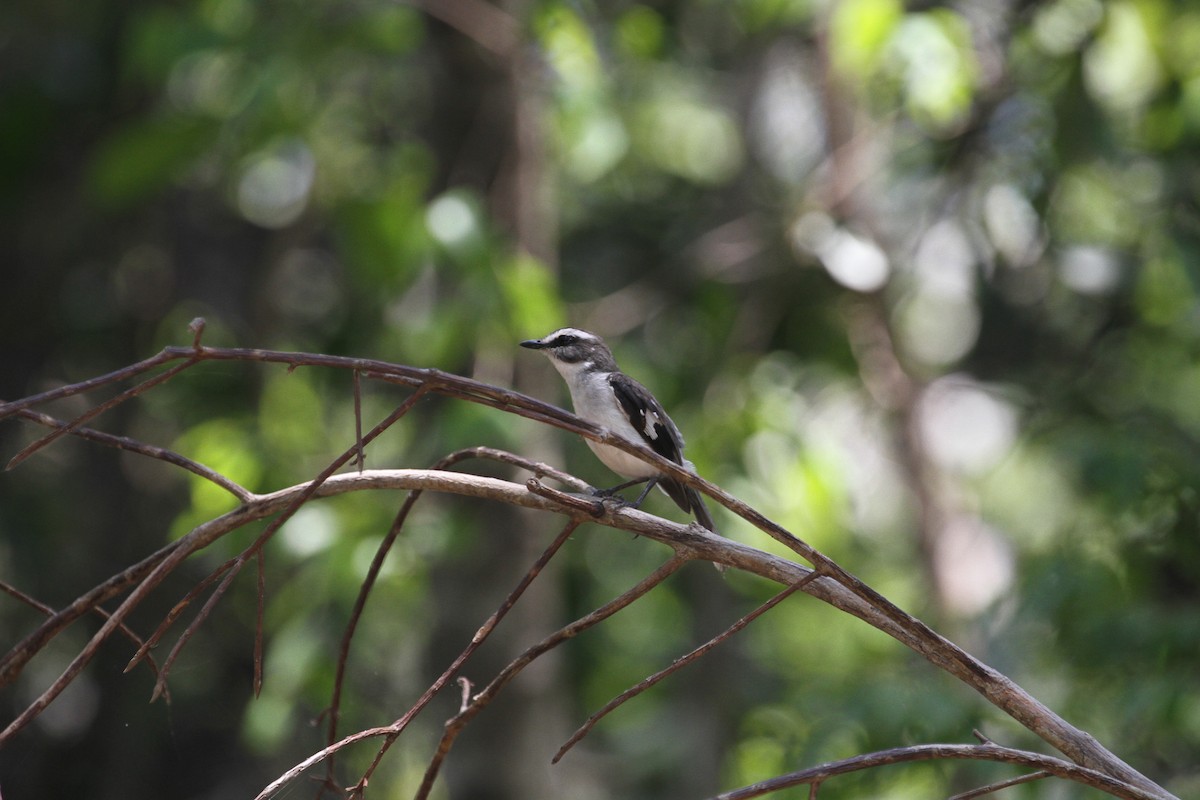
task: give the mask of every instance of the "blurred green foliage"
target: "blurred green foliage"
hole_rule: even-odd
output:
[[[72,5],[15,0],[0,10],[0,239],[6,243],[0,309],[0,397],[13,398],[113,369],[189,339],[187,320],[204,314],[210,343],[328,352],[438,367],[564,401],[550,367],[514,345],[565,323],[596,329],[673,413],[699,470],[826,552],[981,657],[1181,797],[1200,792],[1200,405],[1200,54],[1200,13],[1186,0],[906,3],[891,0],[505,4],[212,0]],[[1002,743],[1038,747],[1022,729],[879,633],[803,598],[783,604],[711,656],[618,711],[557,767],[546,762],[574,726],[610,697],[718,631],[776,590],[758,580],[691,568],[516,682],[452,753],[438,797],[696,797],[832,759],[909,743],[970,741],[973,726]],[[328,702],[342,629],[399,498],[361,495],[310,505],[267,548],[267,679],[261,699],[249,692],[255,586],[242,577],[174,669],[172,706],[145,706],[146,673],[119,674],[128,654],[118,642],[0,759],[0,786],[16,797],[246,797],[323,743],[323,725],[308,726]],[[553,533],[557,523],[470,501],[425,497],[389,557],[351,651],[342,733],[392,721],[460,650]],[[166,468],[78,442],[60,442],[0,481],[0,577],[56,607],[201,521],[233,507],[227,495]],[[309,479],[354,439],[351,380],[344,374],[208,363],[101,419],[99,427],[176,449],[261,492]],[[666,556],[662,547],[587,528],[574,536],[538,589],[466,670],[478,684],[532,641],[621,592]],[[600,486],[611,480],[581,444],[490,409],[430,398],[368,450],[368,466],[425,466],[456,448],[485,444],[560,463]],[[1012,774],[988,765],[943,764],[872,772],[831,781],[822,797],[939,797]],[[453,698],[430,707],[371,782],[370,796],[410,796]],[[234,534],[160,591],[133,623],[145,633],[202,575],[251,541],[261,528]],[[52,678],[85,635],[76,630],[0,696],[8,720]],[[363,418],[373,425],[404,396],[397,388],[367,383]],[[11,644],[37,622],[29,609],[0,602],[0,629]],[[1037,783],[1008,790],[1011,797],[1096,797],[1073,787]],[[5,422],[0,440],[9,455],[36,435],[25,423]],[[766,549],[774,544],[722,514],[724,533]],[[369,756],[356,750],[339,768],[348,784]],[[78,397],[47,410],[68,418],[87,407]]]

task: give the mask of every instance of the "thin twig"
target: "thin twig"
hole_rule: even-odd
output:
[[[981,787],[951,796],[948,800],[970,800],[991,794],[1009,787],[1047,778],[1053,776],[1050,772],[1043,770],[1038,771],[1000,781]]]
[[[403,715],[388,726],[374,728],[351,734],[311,755],[282,774],[260,792],[255,800],[264,800],[275,795],[281,788],[311,767],[333,756],[350,745],[369,738],[384,737],[384,743],[367,771],[349,791],[360,793],[377,767],[386,751],[412,720],[447,684],[466,660],[477,650],[512,607],[549,560],[573,533],[579,522],[572,519],[542,554],[502,604],[477,631],[468,645]]]
[[[340,720],[341,700],[351,644],[369,596],[381,571],[385,559],[416,501],[421,495],[421,490],[414,490],[407,495],[383,540],[377,548],[368,572],[361,585],[352,610],[343,633],[336,665],[335,679],[328,710],[327,744],[333,745],[337,738],[337,727]],[[331,755],[327,763],[327,782],[332,783],[336,759]]]
[[[553,757],[550,763],[556,763],[577,743],[584,738],[601,719],[627,701],[652,687],[662,680],[698,659],[723,642],[743,629],[751,622],[818,577],[818,573],[811,572],[790,585],[701,646],[676,659],[667,667],[646,678],[611,700],[595,713],[564,743]]]
[[[387,533],[378,547],[365,577],[346,625],[340,645],[335,677],[328,714],[327,742],[331,745],[336,742],[338,723],[340,719],[341,699],[351,644],[369,596],[382,569],[383,563],[407,519],[414,505],[424,491],[418,489],[409,493],[402,504]],[[555,473],[562,481],[580,483],[578,479],[549,467],[505,451],[484,447],[474,447],[456,451],[447,455],[433,465],[432,469],[443,470],[470,459],[490,459],[517,466],[538,474]],[[332,784],[336,758],[331,756],[327,762],[327,782]]]
[[[365,454],[362,442],[362,410],[361,371],[353,370],[353,406],[355,422],[355,439],[357,447],[356,461],[357,470],[361,473],[365,467]]]
[[[425,707],[464,663],[483,643],[516,603],[553,557],[581,524],[581,520],[572,518],[568,521],[560,533],[542,553],[495,612],[483,624],[463,651],[403,717],[395,723],[396,729],[394,734],[388,736],[377,752],[375,757],[351,792],[361,794],[375,770],[400,733],[421,709]]]
[[[56,613],[53,608],[41,602],[22,591],[0,580],[0,590],[48,617],[53,617]],[[136,646],[140,646],[144,643],[141,637],[125,624],[121,623],[116,629]],[[103,619],[108,619],[110,615],[106,610],[97,605],[89,609]],[[156,661],[151,656],[147,661],[149,667],[156,678],[159,673],[159,667]],[[168,692],[164,697],[165,701],[170,705],[170,697]]]
[[[136,385],[122,392],[105,402],[91,408],[61,427],[35,441],[18,452],[6,465],[5,470],[11,470],[31,455],[92,419],[120,404],[166,381],[199,362],[196,358],[192,358]]]
[[[598,498],[583,498],[562,492],[547,486],[535,478],[531,478],[526,481],[526,487],[533,493],[556,502],[567,508],[595,517],[600,517],[604,512],[604,503]]]
[[[247,561],[258,553],[266,543],[327,480],[353,457],[357,447],[357,443],[336,458],[294,498],[249,546],[230,563],[219,568],[230,571],[194,620],[185,631],[182,641],[190,637],[193,630],[205,621],[215,606],[215,601],[223,595]],[[374,427],[362,440],[364,444],[370,442],[407,413],[426,392],[425,387],[419,387],[381,422]],[[160,681],[165,680],[171,662],[181,643],[177,643],[176,648],[164,666]],[[130,665],[136,664],[145,654],[145,649],[140,649],[130,661]]]
[[[920,761],[949,759],[989,761],[1030,766],[1059,777],[1097,788],[1124,800],[1155,800],[1160,796],[1107,775],[1051,756],[989,744],[970,745],[928,744],[889,749],[829,763],[777,777],[715,796],[712,800],[747,800],[795,786],[822,782],[833,777],[887,765]]]
[[[136,667],[140,653],[148,654],[151,649],[155,647],[176,619],[189,607],[192,602],[229,569],[233,566],[235,560],[229,559],[195,585],[187,594],[170,609],[158,626],[140,647],[135,655],[122,670],[127,673]]]
[[[186,352],[179,348],[167,348],[152,357],[123,368],[83,381],[63,386],[18,400],[0,404],[0,420],[10,416],[23,409],[86,392],[139,375],[163,364],[186,356]]]
[[[539,656],[610,617],[644,595],[680,568],[688,559],[676,554],[633,587],[599,608],[566,626],[525,651],[502,669],[486,688],[474,697],[469,707],[448,721],[442,738],[431,760],[414,800],[426,800],[445,758],[461,730],[491,702],[498,692]]]
[[[255,630],[253,657],[254,666],[253,681],[253,690],[256,698],[261,696],[263,684],[264,634],[265,598],[266,593],[265,584],[265,550],[259,549],[256,558],[257,575],[256,588],[256,607]]]
[[[0,658],[0,687],[8,685],[20,674],[26,663],[60,632],[73,622],[140,581],[174,550],[180,546],[180,540],[171,543],[86,592],[71,603],[48,618]]]
[[[160,460],[182,468],[211,482],[234,495],[240,502],[245,502],[254,497],[252,493],[227,477],[204,465],[182,455],[162,447],[147,444],[128,437],[115,435],[84,427],[80,427],[68,431],[71,435],[118,449]],[[48,414],[27,409],[20,409],[14,414],[22,418],[48,427],[67,428],[69,423]]]
[[[220,600],[231,586],[238,573],[235,559],[193,620],[183,631],[172,647],[163,664],[154,686],[150,699],[153,703],[166,689],[166,681],[175,662],[187,643],[211,614]],[[143,656],[136,656],[125,669],[127,670],[141,660]],[[145,651],[139,648],[139,654]]]

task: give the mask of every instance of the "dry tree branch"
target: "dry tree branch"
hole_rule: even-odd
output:
[[[378,548],[362,584],[345,628],[339,651],[330,705],[326,712],[329,718],[326,742],[331,745],[336,742],[342,694],[351,643],[368,598],[376,582],[385,560],[417,500],[422,496],[423,490],[417,489],[408,494],[383,540]],[[586,491],[589,487],[583,482],[546,464],[535,462],[501,450],[485,447],[473,447],[451,453],[434,464],[432,469],[443,470],[469,459],[487,459],[519,467],[539,476],[549,476],[580,491]],[[332,782],[335,759],[331,757],[327,763],[327,782]]]
[[[946,800],[970,800],[988,795],[1009,787],[1044,779],[1053,775],[1045,770],[1039,770],[1034,772],[999,781],[971,790],[953,795]]]
[[[921,761],[951,759],[988,761],[1033,767],[1052,775],[1097,788],[1122,800],[1156,800],[1161,794],[1141,789],[1102,772],[1090,769],[1050,756],[987,743],[975,745],[930,744],[894,748],[827,763],[774,778],[714,796],[711,800],[747,800],[799,785],[816,785],[834,777],[881,766]]]
[[[330,746],[336,742],[342,692],[351,643],[367,601],[381,570],[384,561],[415,503],[424,492],[419,489],[409,493],[397,514],[388,532],[379,546],[362,584],[346,626],[340,647],[330,705],[326,712],[329,717],[327,741]],[[468,459],[486,459],[517,466],[539,475],[551,475],[561,482],[581,490],[589,488],[586,484],[572,476],[540,462],[535,462],[501,450],[485,447],[473,447],[454,452],[436,462],[432,469],[443,470]],[[326,783],[332,783],[335,760],[332,756],[327,763]]]
[[[576,744],[585,737],[602,718],[630,699],[640,694],[699,658],[744,628],[751,622],[818,577],[818,573],[810,572],[737,621],[720,634],[699,647],[673,661],[671,665],[644,679],[634,686],[623,692],[590,716],[584,724],[565,742],[551,759],[551,763],[556,763]]]
[[[448,683],[465,661],[479,648],[532,582],[580,524],[579,520],[571,519],[557,537],[543,552],[500,606],[477,631],[468,645],[425,691],[405,714],[390,725],[358,732],[326,747],[289,769],[261,791],[255,800],[262,800],[272,796],[288,783],[312,766],[332,757],[346,747],[368,738],[384,736],[384,742],[372,763],[356,785],[348,790],[360,795],[386,752],[411,721]],[[411,487],[415,491],[423,491],[430,486]],[[463,493],[472,496],[481,496],[472,491]],[[444,473],[448,475],[458,475],[458,473]],[[472,478],[479,476],[461,476]]]
[[[447,754],[463,728],[488,705],[503,688],[534,660],[563,642],[606,619],[640,598],[676,571],[687,561],[688,557],[677,553],[633,587],[594,611],[566,626],[525,651],[501,670],[488,686],[474,697],[468,707],[446,722],[443,736],[432,758],[414,800],[426,800]]]
[[[240,501],[247,501],[253,497],[252,493],[227,477],[200,463],[165,448],[144,443],[128,437],[110,434],[83,427],[73,427],[68,431],[71,435],[118,449],[160,460],[182,468],[213,483],[231,494]],[[47,414],[26,409],[19,409],[12,413],[22,418],[49,427],[68,429],[69,423]]]
[[[179,547],[180,540],[169,544],[118,574],[111,577],[82,595],[70,604],[52,615],[0,658],[0,686],[8,685],[18,676],[25,665],[36,654],[55,636],[76,620],[145,578],[173,551]]]
[[[228,564],[217,569],[229,571],[193,621],[183,633],[164,665],[158,683],[164,682],[177,653],[199,625],[205,621],[219,600],[232,584],[233,579],[249,559],[260,553],[265,544],[300,507],[312,497],[337,469],[346,464],[358,450],[360,442],[356,442],[328,465],[318,476],[306,484],[303,490],[268,525],[252,544]],[[361,445],[369,443],[407,413],[426,392],[426,387],[418,387],[411,395],[361,439]],[[146,655],[148,648],[144,647],[139,649],[126,668],[126,672]],[[255,661],[255,675],[261,674],[261,662]]]
[[[424,708],[490,635],[502,619],[507,615],[534,580],[539,576],[551,559],[562,547],[583,521],[572,517],[566,524],[555,539],[545,549],[500,606],[485,622],[472,638],[470,643],[403,717],[403,724],[397,720],[394,732],[385,738],[374,759],[355,786],[350,789],[352,796],[361,796],[370,778],[381,762],[383,757],[412,718]]]
[[[13,469],[31,455],[92,419],[128,400],[164,382],[197,363],[194,357],[136,385],[80,415],[63,427],[59,427],[19,451],[6,465],[5,470]]]
[[[136,376],[182,357],[179,351],[183,348],[168,348],[152,357],[123,368],[83,381],[63,386],[21,399],[0,404],[0,420],[12,415],[21,410],[55,400],[73,396]]]
[[[0,581],[0,590],[48,617],[54,616],[55,612],[53,608],[39,601],[35,598],[5,582]],[[142,638],[128,626],[123,623],[116,629],[136,646],[140,646],[144,643]],[[89,610],[104,619],[108,619],[109,613],[98,605]],[[159,666],[151,656],[147,661],[149,667],[156,678],[159,673]],[[169,692],[164,692],[164,697],[167,703],[171,703]]]
[[[168,347],[154,357],[117,372],[0,406],[0,419],[40,402],[72,395],[141,374],[171,361],[185,360],[179,369],[203,361],[247,361],[353,370],[369,378],[484,405],[554,426],[629,453],[701,492],[811,562],[820,574],[804,590],[868,622],[975,689],[985,698],[1081,766],[1102,772],[1161,799],[1172,796],[1103,747],[1094,738],[1063,720],[1006,677],[981,662],[899,608],[836,563],[727,492],[650,451],[556,407],[515,392],[437,370],[411,367],[373,360],[266,350],[202,347],[197,339],[191,347]],[[32,642],[43,641],[92,606],[87,604],[99,596],[112,597],[136,582],[134,589],[51,687],[0,734],[0,746],[67,685],[130,611],[180,563],[205,544],[252,519],[281,510],[275,503],[284,495],[289,498],[283,512],[289,514],[310,497],[321,496],[328,487],[339,492],[365,486],[331,473],[358,451],[359,442],[318,479],[273,495],[257,496],[234,511],[198,527],[174,545],[164,549],[93,590],[39,628],[0,663],[0,676],[9,675],[29,658]],[[629,509],[613,509],[611,502],[597,503],[589,499],[586,507],[604,525],[637,531],[696,557],[749,570],[787,585],[809,573],[806,568],[711,534],[695,526],[682,527]],[[544,486],[536,492],[509,483],[503,488],[475,475],[470,482],[429,471],[394,470],[376,473],[368,483],[396,479],[410,489],[416,486],[490,496],[501,501],[579,516],[584,503],[569,503]],[[258,552],[269,536],[264,535],[243,553],[242,562]],[[148,388],[148,380],[119,396],[125,400]]]

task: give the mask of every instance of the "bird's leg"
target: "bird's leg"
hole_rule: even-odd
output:
[[[658,483],[661,476],[654,476],[648,480],[645,487],[635,502],[632,504],[632,508],[638,509],[648,494]]]
[[[651,480],[649,477],[644,477],[630,480],[606,489],[597,489],[593,491],[594,495],[602,497],[612,496],[621,491],[632,486]],[[645,496],[645,491],[639,501]]]

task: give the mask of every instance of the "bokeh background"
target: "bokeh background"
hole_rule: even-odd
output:
[[[1200,795],[1200,11],[1189,0],[616,2],[433,0],[182,0],[158,2],[7,0],[0,11],[0,397],[11,399],[111,370],[189,339],[188,320],[207,318],[206,342],[362,356],[450,370],[566,403],[550,365],[514,344],[569,322],[607,336],[626,370],[650,385],[673,413],[701,472],[831,555],[1182,797]],[[556,767],[548,759],[573,727],[610,697],[725,626],[775,591],[761,581],[691,565],[647,599],[528,670],[461,738],[436,792],[437,798],[694,798],[831,759],[903,744],[971,741],[972,727],[1007,745],[1041,747],[1017,725],[886,637],[805,597],[783,604],[703,662],[624,707]],[[130,648],[114,640],[67,694],[0,755],[5,798],[246,798],[321,744],[337,643],[362,577],[400,497],[358,496],[309,505],[268,548],[267,671],[263,697],[252,700],[253,577],[240,580],[176,665],[170,704],[149,704],[150,672],[121,673]],[[474,501],[426,497],[390,559],[354,645],[343,733],[396,718],[461,648],[560,524]],[[56,607],[231,503],[167,466],[63,441],[0,478],[0,578]],[[353,440],[352,390],[348,374],[209,363],[100,419],[97,427],[174,448],[263,491],[309,478]],[[581,530],[464,674],[481,682],[528,644],[628,587],[666,556],[662,547],[594,528]],[[368,466],[424,466],[459,446],[485,444],[560,463],[599,486],[612,480],[579,442],[496,411],[431,399],[368,452]],[[829,797],[939,797],[1014,773],[998,767],[932,763],[844,777],[824,787]],[[368,790],[374,798],[410,797],[458,693],[450,691],[397,744]],[[90,620],[75,627],[0,694],[6,721],[48,683],[96,627]],[[144,633],[203,575],[256,534],[245,530],[186,567],[133,620]],[[0,637],[8,647],[38,621],[35,612],[0,600]],[[1009,798],[1084,798],[1098,793],[1047,782],[1008,790]],[[379,419],[404,393],[368,384],[366,419]],[[0,426],[5,459],[39,432],[12,419]],[[771,542],[722,514],[725,533],[766,548]],[[340,762],[346,784],[366,765],[370,745]],[[87,407],[82,397],[47,409],[67,417]],[[649,509],[679,518],[661,497]]]

